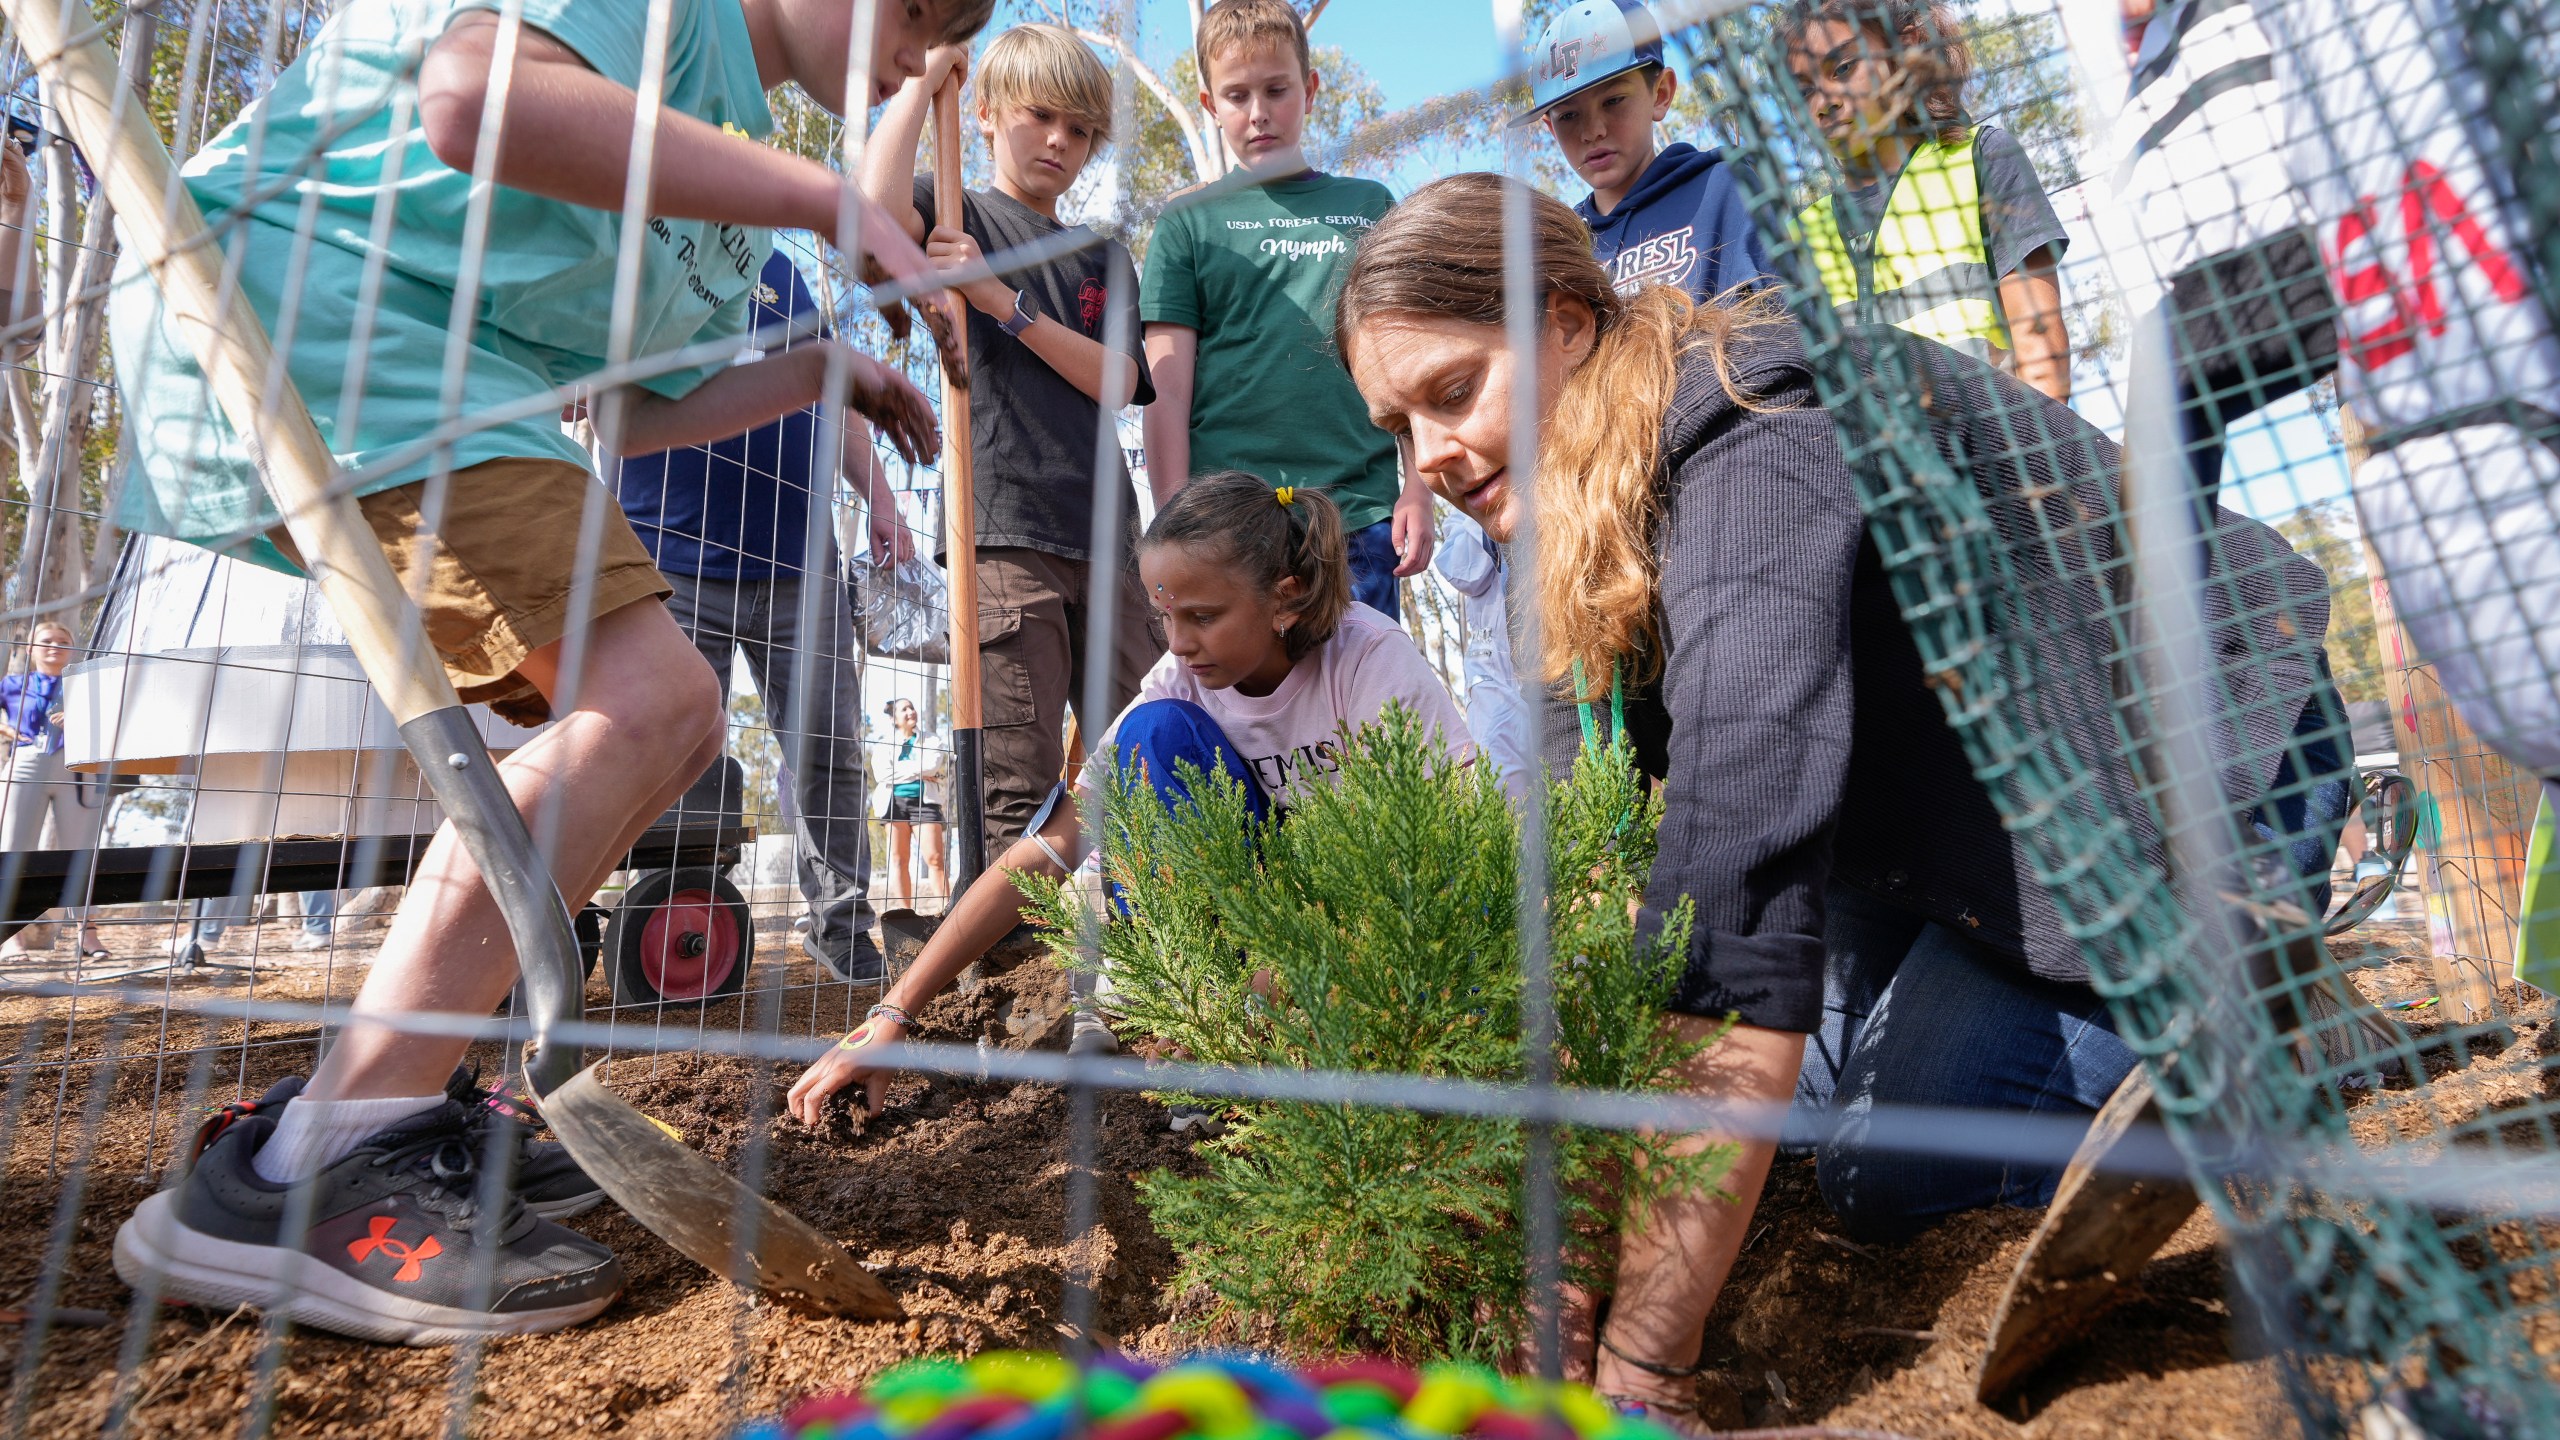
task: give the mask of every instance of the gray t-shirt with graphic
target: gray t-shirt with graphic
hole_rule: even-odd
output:
[[[1091,521],[1102,418],[1100,407],[1016,337],[1005,335],[995,319],[971,307],[967,326],[971,373],[971,436],[977,543],[982,547],[1023,547],[1074,560],[1090,559]],[[1117,309],[1136,386],[1132,404],[1147,405],[1155,396],[1144,358],[1135,269],[1123,245],[1077,226],[1072,230],[996,190],[965,190],[961,228],[1001,270],[1004,253],[1042,242],[1082,240],[1068,252],[1004,275],[1005,284],[1030,293],[1036,312],[1100,343],[1107,343],[1111,312]],[[928,229],[937,223],[931,176],[916,177],[913,200]],[[1115,433],[1106,457],[1104,482],[1126,487],[1128,480]]]

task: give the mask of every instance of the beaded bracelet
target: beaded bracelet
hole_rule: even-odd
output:
[[[905,1030],[912,1031],[916,1025],[910,1015],[899,1006],[885,1002],[874,1005],[866,1014],[865,1021],[840,1039],[835,1048],[848,1051],[860,1049],[872,1039],[873,1022],[885,1015],[897,1021]]]

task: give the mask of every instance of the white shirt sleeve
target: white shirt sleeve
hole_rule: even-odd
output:
[[[1494,587],[1500,570],[1494,555],[1487,547],[1483,531],[1471,519],[1453,512],[1446,520],[1440,543],[1435,553],[1434,567],[1450,585],[1462,595],[1472,598],[1484,595]]]

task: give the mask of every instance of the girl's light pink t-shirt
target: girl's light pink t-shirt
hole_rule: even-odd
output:
[[[1197,704],[1217,722],[1269,798],[1284,808],[1298,786],[1318,782],[1338,770],[1344,727],[1354,733],[1377,721],[1390,700],[1403,702],[1460,762],[1473,758],[1474,742],[1443,681],[1402,628],[1375,609],[1354,602],[1330,639],[1303,656],[1271,694],[1257,697],[1202,687],[1176,656],[1167,653],[1146,676],[1132,705],[1173,698]],[[1091,753],[1110,755],[1121,720],[1117,718]]]

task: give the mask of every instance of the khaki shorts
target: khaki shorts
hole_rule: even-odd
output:
[[[484,703],[505,719],[531,726],[551,718],[548,701],[517,669],[531,653],[564,637],[569,624],[578,532],[585,505],[604,506],[603,530],[586,611],[588,619],[673,593],[612,496],[582,467],[551,459],[506,458],[455,471],[448,489],[437,545],[422,545],[425,480],[360,497],[359,507],[423,613],[428,638],[464,702]],[[281,526],[268,538],[299,566],[303,560]],[[428,567],[423,585],[415,571],[422,562]]]

